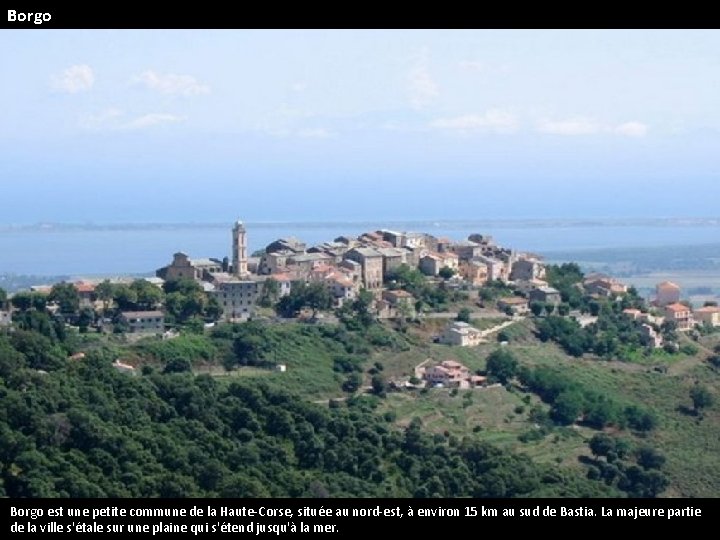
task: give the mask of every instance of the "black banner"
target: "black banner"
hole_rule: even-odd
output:
[[[465,6],[461,9],[399,9],[395,11],[384,6],[382,10],[374,9],[369,5],[345,6],[342,10],[335,6],[319,6],[314,9],[307,4],[289,4],[281,9],[269,4],[267,8],[259,4],[248,10],[236,5],[230,10],[219,5],[191,4],[162,7],[158,5],[118,3],[101,8],[72,6],[34,6],[9,5],[3,10],[0,28],[111,29],[154,29],[177,28],[200,29],[285,28],[477,28],[485,29],[526,28],[717,28],[717,22],[709,14],[690,10],[684,11],[623,7],[622,11],[608,9],[569,9],[561,5],[554,9],[546,4],[522,7],[499,3],[478,5],[475,9]]]
[[[3,503],[4,533],[16,538],[26,534],[60,533],[65,536],[84,533],[166,535],[242,534],[256,536],[326,535],[336,537],[347,537],[359,534],[446,534],[451,527],[457,531],[500,527],[504,530],[537,525],[588,527],[593,531],[606,527],[659,527],[663,530],[710,526],[718,520],[717,502],[713,500],[654,500],[632,499],[579,500],[571,499],[439,499],[435,500],[401,499],[151,499],[4,499]]]

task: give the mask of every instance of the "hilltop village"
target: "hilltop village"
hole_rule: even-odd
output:
[[[194,258],[183,252],[176,252],[168,265],[157,270],[156,277],[133,280],[75,282],[33,287],[29,292],[19,292],[0,304],[0,325],[8,326],[28,318],[28,309],[41,308],[59,319],[84,331],[114,332],[137,337],[155,335],[171,338],[184,326],[213,326],[217,321],[238,322],[259,318],[272,322],[302,319],[318,322],[333,322],[359,310],[366,316],[381,320],[402,321],[433,317],[449,319],[445,327],[432,339],[449,345],[472,346],[488,341],[488,336],[504,326],[481,330],[473,326],[473,318],[504,317],[513,320],[531,315],[538,317],[552,315],[572,320],[577,328],[594,328],[602,305],[612,305],[633,327],[640,343],[650,348],[677,348],[676,331],[685,332],[720,327],[720,308],[712,303],[695,309],[681,299],[681,288],[670,281],[658,284],[651,304],[639,298],[635,290],[614,278],[599,274],[583,275],[575,265],[562,265],[549,274],[541,256],[500,246],[489,235],[471,234],[466,240],[456,241],[423,233],[380,230],[366,232],[356,237],[344,236],[311,247],[292,236],[278,239],[249,256],[247,230],[240,220],[231,229],[231,258]],[[562,342],[555,329],[550,332],[557,341]],[[596,344],[591,350],[604,348]]]

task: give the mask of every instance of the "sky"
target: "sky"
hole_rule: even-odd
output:
[[[720,31],[620,31],[478,30],[474,31],[48,30],[3,30],[0,39],[0,224],[60,223],[193,222],[407,219],[718,217],[720,161]]]

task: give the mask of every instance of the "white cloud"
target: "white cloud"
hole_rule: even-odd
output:
[[[167,74],[161,74],[152,70],[148,70],[133,78],[133,82],[138,82],[143,84],[149,89],[157,91],[164,94],[172,95],[177,94],[187,96],[206,94],[210,93],[210,87],[206,84],[200,82],[194,77],[189,75]]]
[[[537,127],[538,132],[547,134],[569,136],[577,136],[601,134],[611,134],[632,137],[644,137],[647,133],[648,129],[647,125],[640,122],[633,121],[622,123],[617,125],[605,124],[586,118],[571,118],[571,119],[551,121],[552,120],[544,120],[539,123]]]
[[[601,132],[603,129],[601,125],[591,120],[583,118],[574,118],[570,119],[556,121],[544,120],[540,122],[537,128],[538,132],[548,134],[570,136],[595,134]]]
[[[61,74],[54,77],[52,83],[52,87],[56,90],[69,93],[75,93],[90,90],[94,84],[95,78],[92,68],[87,65],[83,64],[81,65],[74,65],[64,70]]]
[[[519,121],[515,115],[507,111],[500,109],[491,109],[482,114],[469,114],[460,116],[437,119],[430,123],[430,127],[439,129],[450,130],[461,132],[469,132],[474,131],[500,133],[511,133],[517,130]]]
[[[176,115],[164,113],[150,113],[135,118],[123,124],[121,129],[142,129],[160,125],[180,122],[184,120],[184,118]]]
[[[121,131],[119,130],[135,130],[148,128],[165,124],[177,123],[182,121],[186,118],[175,115],[166,113],[150,113],[132,118],[129,118],[127,114],[118,108],[108,108],[97,114],[87,116],[80,121],[80,126],[85,129],[92,130]]]
[[[432,77],[425,63],[421,62],[409,71],[408,76],[408,85],[409,101],[411,106],[416,109],[421,109],[427,106],[435,100],[439,95],[439,89],[437,83]]]
[[[645,124],[640,122],[632,121],[628,122],[616,126],[614,130],[616,134],[632,137],[644,137],[647,133],[649,127]]]
[[[290,87],[292,91],[297,92],[302,92],[306,90],[308,86],[308,84],[304,81],[297,81],[293,83],[292,82],[291,87]]]

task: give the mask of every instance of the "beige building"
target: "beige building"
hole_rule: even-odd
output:
[[[545,267],[539,260],[522,258],[516,261],[512,265],[509,279],[513,281],[530,281],[538,279],[543,279],[545,276]]]
[[[694,310],[694,318],[696,322],[702,324],[704,323],[714,327],[720,326],[720,307],[714,306],[707,306]]]
[[[488,281],[488,272],[487,265],[483,262],[475,260],[461,262],[459,266],[459,273],[461,277],[474,286],[482,286]]]
[[[449,249],[457,255],[460,262],[467,261],[482,255],[482,245],[468,240],[455,243],[449,246]]]
[[[674,303],[665,306],[665,320],[670,321],[674,321],[677,325],[678,330],[683,331],[687,331],[692,328],[694,321],[692,312],[689,307],[679,303]]]
[[[439,364],[426,368],[423,374],[424,379],[431,385],[441,384],[444,386],[449,386],[454,387],[461,386],[468,381],[470,377],[470,373],[468,368],[459,362],[452,360],[445,360]]]
[[[483,340],[481,332],[476,328],[471,326],[467,323],[459,321],[453,321],[447,325],[442,334],[440,340],[443,343],[455,346],[475,346],[481,343]]]
[[[431,252],[420,258],[419,265],[420,270],[425,274],[431,276],[437,276],[442,268],[446,267],[457,272],[459,268],[459,260],[456,254],[449,252],[443,253],[435,252]]]
[[[214,294],[223,311],[223,317],[227,320],[231,320],[246,319],[254,315],[257,302],[262,291],[262,282],[254,280],[242,280],[234,278],[215,282]]]
[[[360,264],[362,271],[362,282],[364,287],[369,290],[378,290],[382,288],[383,284],[383,257],[381,253],[373,248],[362,247],[350,249],[345,255],[345,258]]]
[[[305,253],[301,254],[293,255],[287,258],[287,267],[296,269],[301,272],[309,273],[317,266],[323,264],[328,264],[333,262],[334,258],[324,253]]]
[[[131,311],[121,312],[120,319],[127,325],[129,333],[138,333],[159,334],[164,331],[164,312],[155,310],[157,311]]]
[[[497,301],[497,308],[501,311],[510,313],[514,315],[521,315],[529,313],[529,303],[527,299],[521,297],[515,296],[513,297],[508,297],[502,298]]]
[[[223,272],[223,262],[219,260],[210,258],[190,259],[184,252],[178,252],[173,255],[173,260],[171,264],[157,271],[157,276],[167,281],[171,281],[181,279],[208,280],[212,274]]]
[[[334,299],[336,307],[341,307],[346,302],[355,299],[357,295],[357,289],[355,283],[349,277],[338,274],[334,274],[326,280],[326,282],[329,292]]]
[[[583,285],[586,292],[591,295],[596,295],[604,297],[610,297],[625,294],[628,288],[617,280],[613,278],[605,276],[593,276],[584,280]]]
[[[529,302],[537,302],[554,304],[556,307],[561,301],[561,295],[557,289],[550,287],[538,287],[538,288],[531,290],[528,295]]]
[[[657,306],[663,307],[671,304],[678,303],[680,299],[681,289],[677,284],[669,281],[665,281],[656,285],[656,298],[655,302]]]
[[[249,274],[248,267],[247,240],[247,233],[242,221],[237,221],[234,226],[232,232],[232,270],[235,276],[240,277],[244,277]]]
[[[382,255],[383,265],[383,275],[386,276],[391,273],[400,266],[407,263],[407,250],[400,248],[391,247],[389,248],[377,248],[377,251]]]
[[[407,316],[413,316],[415,313],[415,298],[409,292],[402,290],[384,290],[382,293],[382,299],[389,303],[390,308],[398,314],[403,314]]]

